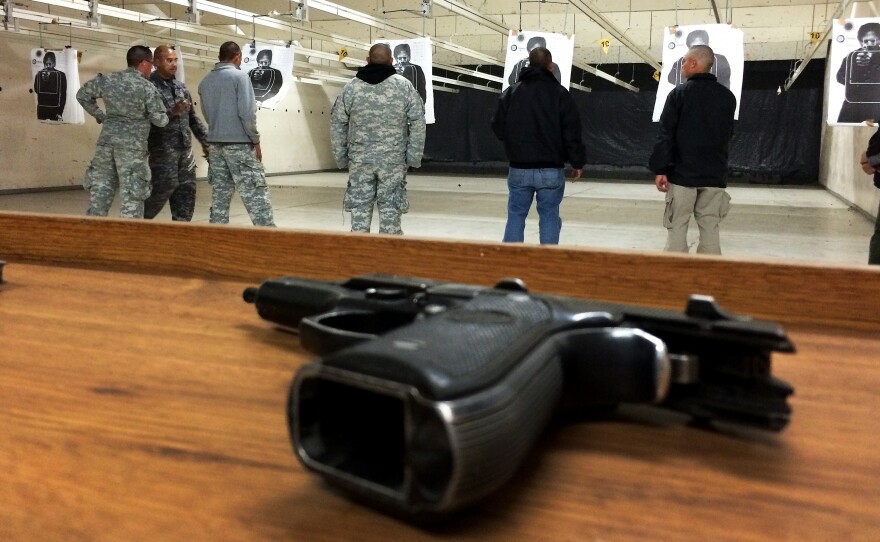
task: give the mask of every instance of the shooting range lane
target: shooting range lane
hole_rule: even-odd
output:
[[[73,218],[53,223],[69,239],[65,249],[56,244],[56,264],[40,264],[34,255],[54,242],[20,220],[7,220],[0,238],[0,252],[8,262],[0,295],[0,418],[4,423],[0,448],[0,540],[310,540],[592,540],[865,540],[880,530],[875,488],[880,487],[880,455],[871,421],[880,408],[880,338],[874,329],[808,323],[811,306],[786,325],[799,353],[775,356],[774,373],[795,386],[792,424],[781,435],[712,433],[629,408],[618,419],[553,427],[515,480],[468,515],[432,531],[422,530],[348,501],[301,467],[291,452],[284,413],[287,390],[295,370],[308,358],[294,336],[273,329],[240,297],[245,287],[254,286],[260,252],[277,253],[290,273],[298,270],[277,248],[286,244],[308,274],[326,267],[322,278],[339,278],[342,251],[296,252],[298,233],[277,231],[262,244],[244,234],[241,245],[227,244],[198,274],[190,262],[178,260],[181,270],[130,260],[150,241],[159,229],[140,222]],[[498,247],[507,263],[493,264],[492,272],[508,275],[521,263],[543,255],[566,276],[590,274],[591,263],[613,265],[619,254],[585,251]],[[377,260],[406,271],[435,257],[436,243],[375,237],[329,235],[341,251],[354,238]],[[179,229],[191,254],[208,254],[212,236],[254,230],[189,225]],[[640,265],[667,274],[673,264],[705,273],[717,260],[647,258]],[[753,297],[767,297],[762,287],[779,269],[727,262],[747,284],[754,270],[773,271],[751,288]],[[637,304],[645,288],[621,277],[620,300]],[[482,269],[444,269],[444,279],[465,280]],[[490,246],[449,242],[446,256],[456,259],[456,251]],[[852,268],[837,268],[841,285],[863,277]],[[806,292],[824,304],[827,281]],[[242,278],[209,278],[219,271]],[[92,230],[90,237],[76,233],[80,225]],[[238,270],[222,267],[221,258],[232,261]],[[170,248],[161,259],[182,256]],[[861,292],[876,307],[877,296]],[[78,250],[79,261],[63,253]],[[274,268],[261,278],[279,275]]]

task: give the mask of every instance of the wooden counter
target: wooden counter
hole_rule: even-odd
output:
[[[874,270],[729,261],[718,259],[357,236],[30,215],[0,214],[0,259],[6,259],[0,304],[0,541],[17,541],[438,540],[618,541],[623,540],[879,540],[880,534],[880,273]],[[291,451],[283,409],[293,372],[308,358],[294,336],[275,330],[240,299],[243,288],[280,274],[333,278],[371,271],[387,271],[488,284],[500,276],[523,275],[535,290],[678,308],[691,290],[714,294],[728,307],[785,322],[799,353],[775,357],[775,373],[795,386],[793,423],[781,434],[709,432],[626,408],[615,419],[555,426],[514,482],[471,512],[432,530],[420,529],[351,502],[302,469]]]

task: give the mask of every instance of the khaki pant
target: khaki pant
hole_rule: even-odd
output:
[[[700,233],[699,244],[696,253],[721,255],[719,225],[730,209],[730,195],[722,188],[694,188],[681,186],[669,183],[669,190],[666,195],[666,207],[664,217],[664,225],[668,231],[665,252],[688,252],[687,235],[688,227],[691,216],[695,217]]]

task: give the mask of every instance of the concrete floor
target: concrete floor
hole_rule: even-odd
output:
[[[722,225],[722,250],[726,256],[749,259],[810,261],[831,263],[864,264],[867,260],[868,241],[873,231],[873,222],[821,188],[733,186],[729,188],[732,199],[732,210]],[[563,222],[560,245],[617,249],[662,250],[667,235],[660,221],[665,202],[651,182],[637,183],[582,180],[568,185],[561,209]],[[446,176],[410,174],[408,185],[411,210],[403,219],[403,230],[410,236],[488,241],[500,241],[506,218],[507,187],[503,177]],[[341,209],[347,175],[344,171],[268,177],[277,226],[284,228],[344,232],[350,229],[350,216]],[[63,191],[0,195],[0,210],[83,215],[89,204],[85,190]],[[194,222],[207,223],[210,204],[210,188],[200,181]],[[246,212],[236,195],[231,210],[231,224],[251,225]],[[537,215],[533,209],[526,226],[526,242],[538,243]],[[692,222],[689,238],[694,251],[697,237],[696,225]],[[171,220],[167,208],[156,219]],[[115,205],[110,216],[119,214]]]

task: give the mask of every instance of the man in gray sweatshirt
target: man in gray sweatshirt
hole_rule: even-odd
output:
[[[254,225],[265,226],[275,226],[263,168],[259,134],[256,124],[256,103],[253,88],[247,75],[240,70],[242,55],[240,47],[233,41],[222,43],[219,53],[219,59],[212,71],[207,74],[198,87],[203,115],[209,126],[207,140],[212,150],[208,157],[209,168],[208,177],[212,190],[210,223],[229,223],[229,209],[234,190],[238,189],[243,203]]]

